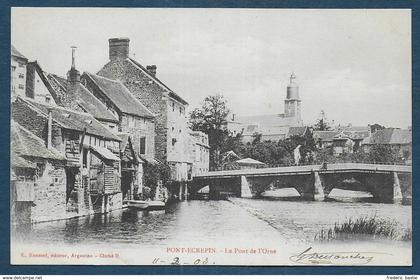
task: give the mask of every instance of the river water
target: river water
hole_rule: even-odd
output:
[[[14,244],[35,244],[39,246],[47,246],[75,248],[125,248],[146,250],[159,248],[168,252],[167,248],[191,246],[214,247],[221,252],[227,246],[236,246],[243,248],[244,244],[254,247],[278,248],[274,244],[292,244],[302,246],[314,243],[314,237],[322,229],[326,229],[349,218],[366,217],[373,216],[395,220],[401,230],[411,227],[411,206],[370,202],[370,198],[350,197],[341,196],[335,200],[320,202],[301,201],[292,197],[287,199],[283,198],[266,197],[261,199],[248,199],[234,198],[229,201],[203,201],[198,200],[181,202],[172,204],[164,211],[144,212],[125,209],[112,212],[107,214],[34,224],[28,227],[15,229],[12,235]],[[387,241],[374,241],[381,245],[399,246],[411,251],[410,242],[391,243]]]

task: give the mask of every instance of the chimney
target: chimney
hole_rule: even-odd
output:
[[[157,70],[157,66],[155,65],[149,65],[147,66],[146,67],[147,71],[153,76],[155,77],[156,75]]]
[[[110,39],[109,40],[109,57],[110,61],[123,60],[129,57],[129,38],[112,38]]]
[[[77,107],[76,100],[76,96],[78,89],[80,85],[80,72],[76,69],[75,64],[75,52],[76,48],[77,47],[73,46],[71,47],[72,51],[72,61],[71,68],[67,73],[67,83],[66,94],[65,99],[63,103],[65,107],[76,109]]]
[[[48,108],[48,124],[47,141],[47,147],[48,149],[52,149],[52,109],[50,108]]]
[[[25,93],[26,97],[28,97],[34,99],[35,94],[34,90],[35,86],[35,74],[36,68],[35,70],[36,64],[37,62],[35,61],[33,62],[29,62],[26,66],[26,86]]]

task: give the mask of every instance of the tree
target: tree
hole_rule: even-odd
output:
[[[163,185],[166,186],[170,179],[170,168],[168,165],[161,163],[150,163],[146,162],[143,166],[143,171],[144,173],[143,178],[143,182],[144,186],[149,188],[150,196],[150,197],[154,197],[154,196],[156,189],[159,180],[162,180]]]
[[[200,108],[197,108],[192,111],[189,116],[191,129],[203,132],[209,135],[210,155],[210,167],[219,167],[221,163],[220,155],[221,157],[222,146],[229,134],[226,127],[227,119],[229,112],[226,101],[223,96],[218,94],[219,95],[210,96],[206,97]]]
[[[367,158],[370,162],[387,163],[393,163],[400,162],[403,160],[402,159],[397,150],[393,149],[391,146],[382,144],[375,144],[370,147]]]
[[[324,110],[321,110],[320,116],[314,126],[314,130],[321,131],[327,131],[331,129],[331,127],[328,121],[325,113]]]
[[[385,129],[385,126],[380,125],[376,123],[372,125],[370,125],[370,131],[372,134],[379,130]]]

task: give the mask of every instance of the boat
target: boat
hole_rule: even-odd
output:
[[[153,211],[154,210],[164,210],[165,208],[165,202],[161,201],[148,201],[147,200],[148,204],[147,210]]]
[[[126,200],[125,202],[127,206],[129,209],[142,210],[152,211],[157,210],[164,210],[165,208],[165,202],[161,201],[153,201],[135,200]]]
[[[129,209],[146,210],[148,207],[149,206],[148,201],[136,200],[127,200],[126,203]]]

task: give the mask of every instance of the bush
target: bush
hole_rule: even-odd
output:
[[[346,240],[372,238],[374,239],[379,238],[384,238],[393,240],[410,241],[412,237],[411,234],[411,228],[405,229],[402,233],[398,223],[394,220],[381,219],[374,216],[375,217],[362,217],[355,220],[349,219],[341,224],[335,223],[333,228],[327,229],[323,229],[317,234],[315,236],[314,240],[319,241]]]

